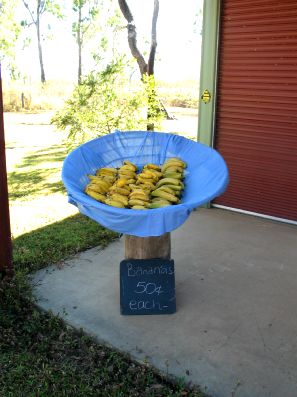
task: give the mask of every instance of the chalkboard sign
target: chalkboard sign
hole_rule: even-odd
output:
[[[140,260],[132,259],[130,260],[123,260],[120,264],[120,294],[121,314],[126,315],[166,314],[170,314],[175,313],[176,309],[175,288],[174,260],[156,259]]]

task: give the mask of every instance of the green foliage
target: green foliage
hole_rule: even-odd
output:
[[[15,19],[16,0],[2,0],[0,4],[0,61],[6,56],[12,56],[14,51],[14,46],[20,32],[20,28]]]
[[[72,97],[66,101],[64,108],[58,112],[52,119],[52,123],[60,129],[68,131],[68,140],[73,144],[78,144],[95,137],[107,134],[117,129],[121,130],[142,129],[146,129],[145,118],[141,113],[146,105],[146,97],[143,85],[134,90],[129,89],[128,83],[124,76],[124,66],[122,61],[117,61],[107,66],[103,71],[95,73],[90,73],[74,90]]]
[[[147,130],[155,130],[159,128],[161,122],[164,118],[164,113],[163,113],[159,98],[156,91],[156,83],[154,75],[144,75],[142,79],[144,86],[145,91],[147,100]]]
[[[81,40],[82,45],[85,35],[92,25],[99,13],[99,9],[100,5],[97,0],[73,0],[73,5],[72,10],[76,13],[80,13],[80,18],[76,16],[76,20],[72,24],[72,31],[73,35],[77,38],[78,31],[80,32],[80,36],[79,40]]]
[[[36,25],[40,22],[38,20],[43,14],[47,13],[52,15],[59,19],[63,18],[62,8],[57,0],[23,0],[23,3],[29,14],[29,18],[31,22],[26,21],[28,20],[23,20],[22,23],[23,26],[29,25],[32,23]]]
[[[9,69],[11,77],[14,79],[17,77],[18,73],[17,67],[15,61],[15,46],[20,33],[21,29],[15,18],[15,13],[17,5],[17,0],[2,0],[0,3],[0,63],[4,62],[6,67]]]

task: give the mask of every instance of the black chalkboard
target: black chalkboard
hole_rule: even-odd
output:
[[[120,296],[121,314],[126,315],[168,314],[176,313],[175,285],[174,264],[173,260],[158,259],[140,260],[132,259],[130,260],[123,260],[120,264]]]

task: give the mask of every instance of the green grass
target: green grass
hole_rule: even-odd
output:
[[[100,344],[80,331],[74,329],[63,322],[59,317],[41,311],[36,307],[27,278],[27,274],[53,263],[57,264],[76,253],[95,246],[105,246],[119,236],[79,213],[65,218],[69,206],[60,178],[61,166],[66,153],[63,143],[57,139],[54,144],[44,143],[31,148],[29,136],[21,136],[16,142],[8,142],[9,147],[13,148],[15,158],[9,158],[8,174],[9,178],[10,202],[13,215],[12,229],[15,237],[13,241],[14,279],[0,279],[0,397],[53,397],[65,396],[74,397],[101,396],[106,397],[135,396],[179,396],[202,397],[202,393],[196,389],[190,390],[182,381],[174,383],[147,366],[135,363],[128,356]]]
[[[107,229],[81,214],[78,214],[73,216],[22,235],[16,238],[13,243],[13,258],[16,269],[26,273],[35,271],[50,264],[58,263],[75,254],[95,246],[100,246],[103,248],[114,239],[118,237],[118,234]]]
[[[0,297],[3,303],[0,309],[1,320],[0,325],[0,350],[1,354],[0,367],[0,395],[5,397],[14,396],[42,396],[46,397],[57,396],[147,396],[202,396],[198,390],[187,390],[182,382],[174,384],[145,365],[140,365],[134,362],[127,356],[98,343],[83,333],[66,325],[57,317],[41,312],[34,307],[30,300],[27,285],[19,275],[16,279],[2,284],[0,290]]]

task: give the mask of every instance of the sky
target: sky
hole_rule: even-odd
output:
[[[156,73],[160,78],[169,80],[188,76],[195,79],[199,78],[201,39],[201,26],[194,28],[195,15],[202,9],[203,1],[199,0],[160,0],[160,4],[159,15],[157,25],[157,40],[158,44],[157,48],[159,61],[156,62]],[[150,37],[151,25],[151,16],[153,12],[153,0],[129,0],[131,11],[133,11],[137,29],[139,33],[143,33],[146,37]],[[146,4],[146,10],[144,11],[144,4]],[[199,21],[202,23],[202,16]]]
[[[169,82],[187,79],[199,79],[200,70],[201,34],[202,17],[198,18],[198,25],[194,27],[195,16],[203,8],[203,0],[160,0],[160,6],[157,27],[157,53],[155,65],[155,74],[158,79]],[[61,29],[57,23],[52,29],[53,39],[44,44],[44,61],[47,80],[56,79],[76,80],[77,64],[76,45],[71,33],[71,24],[68,30]],[[134,17],[137,31],[138,46],[140,50],[148,52],[151,32],[151,21],[153,10],[153,0],[127,0],[129,6]],[[33,42],[30,47],[17,53],[25,71],[33,79],[40,76],[36,46]],[[123,43],[128,52],[128,46],[126,38],[127,34],[123,29]]]

